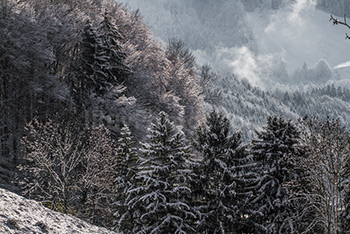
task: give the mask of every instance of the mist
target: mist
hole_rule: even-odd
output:
[[[334,27],[329,20],[331,12],[338,12],[339,5],[333,4],[331,9],[329,5],[321,5],[315,0],[280,0],[277,5],[267,1],[228,1],[222,0],[214,2],[210,1],[190,0],[164,1],[122,0],[132,9],[139,9],[156,36],[160,41],[166,44],[168,40],[174,38],[182,40],[193,52],[199,64],[210,64],[213,69],[223,73],[233,74],[237,77],[247,79],[254,85],[266,90],[276,87],[298,87],[302,84],[307,85],[315,85],[336,82],[349,83],[343,81],[349,78],[343,70],[347,70],[350,66],[345,66],[350,59],[350,45],[349,41],[344,40],[346,28],[340,26]],[[311,70],[317,70],[320,60],[327,69],[327,76],[317,77],[296,76],[306,66]]]

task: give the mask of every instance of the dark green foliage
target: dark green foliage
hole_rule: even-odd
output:
[[[190,156],[188,147],[185,147],[182,133],[177,131],[173,123],[169,121],[167,113],[161,112],[155,124],[152,124],[148,138],[149,142],[143,144],[142,149],[143,157],[137,173],[132,179],[133,185],[127,190],[127,199],[122,203],[127,205],[131,216],[134,220],[132,226],[128,220],[124,220],[125,216],[121,215],[119,230],[128,233],[194,233],[193,221],[196,219],[191,208],[187,202],[188,198],[191,194],[191,190],[188,186],[189,172],[186,162]]]
[[[289,193],[286,184],[294,178],[293,164],[289,163],[289,158],[296,157],[299,153],[298,147],[299,137],[299,132],[293,123],[282,118],[274,116],[268,118],[267,124],[262,131],[257,131],[258,139],[252,141],[250,153],[255,163],[254,171],[258,176],[255,185],[251,188],[253,194],[248,202],[247,206],[248,214],[253,218],[249,219],[254,223],[256,232],[277,233],[282,233],[286,231],[284,228],[290,228],[284,226],[284,222],[289,216]]]
[[[198,128],[195,144],[198,151],[202,154],[202,158],[194,168],[195,177],[193,179],[193,191],[192,198],[194,207],[200,215],[197,231],[204,233],[222,233],[235,231],[239,232],[241,227],[240,212],[240,206],[244,200],[245,196],[243,193],[243,166],[246,162],[244,150],[241,146],[241,137],[240,133],[230,134],[230,123],[227,118],[220,113],[213,111],[207,118],[206,126],[202,126]]]
[[[91,123],[93,116],[93,105],[96,105],[96,100],[94,98],[102,96],[112,92],[116,92],[114,88],[121,85],[131,73],[130,68],[125,64],[126,54],[122,51],[122,47],[121,43],[122,37],[115,27],[110,21],[107,12],[106,12],[102,21],[96,30],[88,20],[83,31],[81,44],[77,46],[79,49],[70,72],[68,83],[70,84],[71,91],[77,106],[77,113],[82,114],[83,122],[88,121]],[[121,88],[114,94],[119,97]]]
[[[81,46],[81,53],[77,62],[72,65],[76,66],[74,70],[70,75],[69,82],[72,94],[77,106],[78,111],[82,111],[86,109],[89,101],[89,95],[91,91],[91,84],[93,79],[94,73],[95,52],[96,50],[95,46],[96,44],[96,34],[89,21],[83,31]]]
[[[127,191],[133,187],[132,182],[138,170],[140,159],[135,149],[130,130],[126,125],[122,129],[121,136],[118,141],[116,165],[116,176],[114,196],[115,200],[113,206],[114,216],[116,220],[123,220],[119,223],[115,221],[114,228],[117,229],[122,226],[127,227],[133,226],[133,218],[128,210],[128,205],[124,203],[127,199]]]
[[[131,72],[129,67],[125,64],[126,54],[122,50],[121,42],[123,38],[111,22],[108,15],[106,10],[104,18],[97,29],[97,37],[95,47],[94,68],[94,72],[92,82],[94,87],[97,94],[102,94],[110,90],[109,89],[118,84],[122,84],[126,79]]]

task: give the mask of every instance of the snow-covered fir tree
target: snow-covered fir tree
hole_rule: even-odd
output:
[[[156,121],[149,130],[148,142],[143,144],[141,149],[143,162],[140,164],[138,172],[132,179],[133,184],[127,192],[127,196],[126,200],[122,202],[127,205],[133,219],[132,224],[123,220],[123,214],[120,221],[120,231],[127,233],[192,233],[195,231],[193,223],[196,217],[187,202],[188,198],[192,193],[188,185],[189,175],[192,172],[187,167],[188,160],[191,156],[189,149],[185,144],[182,133],[178,132],[166,113],[161,112]]]
[[[118,98],[121,94],[123,90],[122,83],[131,73],[131,71],[124,61],[126,56],[122,48],[121,42],[123,38],[109,18],[107,11],[106,11],[103,19],[97,28],[94,28],[88,20],[83,31],[82,36],[82,40],[78,46],[76,58],[74,60],[72,70],[69,76],[69,80],[71,91],[76,102],[77,110],[77,114],[83,114],[82,118],[92,123],[93,112],[99,112],[97,109],[103,108],[103,102],[98,98],[107,94],[106,100],[112,94],[114,99]],[[103,110],[108,113],[109,111]]]
[[[94,73],[94,59],[96,50],[95,46],[97,38],[96,33],[93,28],[90,22],[88,20],[84,29],[82,33],[82,41],[75,46],[79,48],[73,51],[77,52],[72,57],[72,62],[69,69],[67,82],[69,86],[71,94],[75,103],[76,107],[76,112],[83,115],[82,118],[84,119],[86,114],[85,113],[86,109],[91,105],[89,95],[92,89],[91,85],[93,79]]]
[[[109,91],[110,88],[125,81],[128,76],[131,72],[130,68],[125,63],[126,54],[123,52],[121,42],[123,38],[114,25],[110,20],[106,9],[103,21],[102,21],[97,29],[97,44],[95,45],[96,51],[94,63],[95,68],[94,75],[94,81],[95,92],[98,94],[102,94]]]
[[[299,138],[299,133],[296,127],[290,120],[288,121],[280,117],[273,116],[268,118],[267,123],[261,131],[257,131],[258,139],[253,140],[251,144],[250,154],[255,164],[253,170],[258,176],[254,186],[247,188],[252,190],[252,194],[245,208],[250,220],[254,226],[253,232],[276,233],[285,233],[290,228],[285,222],[289,216],[289,192],[285,184],[294,178],[293,167],[288,158],[299,154],[298,144]]]
[[[200,126],[197,131],[197,137],[195,141],[195,145],[198,151],[202,154],[202,158],[194,168],[195,177],[192,182],[193,188],[192,200],[194,209],[199,213],[200,217],[198,222],[197,231],[203,233],[227,233],[240,232],[242,227],[240,224],[240,206],[243,202],[245,198],[243,191],[243,183],[244,165],[246,161],[244,148],[241,145],[241,133],[236,133],[230,134],[230,122],[223,114],[213,111],[207,118],[206,125]]]
[[[132,180],[137,172],[139,160],[140,160],[135,147],[134,146],[134,141],[133,141],[129,127],[125,125],[122,129],[121,136],[118,141],[117,155],[116,164],[116,172],[115,191],[113,209],[115,218],[120,222],[115,222],[114,227],[117,231],[121,222],[126,227],[133,225],[133,218],[128,211],[128,206],[124,203],[127,198],[127,191],[131,189],[133,185]]]

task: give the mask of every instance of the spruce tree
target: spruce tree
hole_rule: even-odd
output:
[[[122,129],[121,136],[118,141],[117,155],[116,162],[116,168],[115,195],[113,207],[114,215],[118,221],[114,223],[114,227],[117,231],[121,223],[125,226],[133,226],[133,219],[128,210],[128,206],[124,202],[127,198],[127,191],[133,188],[132,180],[137,172],[138,165],[139,161],[139,157],[133,145],[134,145],[129,127],[125,125]]]
[[[104,20],[102,21],[97,29],[98,36],[97,37],[95,60],[94,69],[94,76],[95,92],[98,94],[103,94],[109,91],[112,87],[125,81],[131,71],[124,61],[127,55],[122,51],[122,47],[121,42],[123,38],[109,19],[107,11],[105,13]]]
[[[77,47],[70,70],[68,82],[77,108],[76,112],[82,115],[83,122],[91,123],[94,117],[94,113],[97,113],[103,109],[108,98],[116,101],[124,89],[122,84],[132,72],[125,62],[126,56],[123,50],[121,41],[124,39],[109,19],[107,12],[106,12],[103,19],[97,28],[93,27],[89,21],[86,22],[86,26],[82,33],[82,40]],[[106,109],[102,111],[106,114]]]
[[[230,134],[230,122],[223,114],[213,111],[207,118],[206,126],[202,126],[198,128],[195,146],[202,155],[202,159],[198,163],[194,170],[195,174],[193,181],[193,205],[200,215],[197,231],[204,233],[230,233],[239,232],[241,228],[240,221],[240,205],[244,201],[243,186],[243,170],[246,160],[243,147],[241,147],[241,133]]]
[[[81,37],[82,37],[81,42],[77,44],[75,49],[73,50],[72,61],[70,65],[66,81],[68,84],[73,101],[74,101],[76,110],[74,111],[80,116],[83,126],[86,122],[91,121],[91,114],[88,117],[88,110],[91,110],[92,101],[90,95],[92,91],[94,86],[95,60],[97,37],[96,33],[93,27],[88,20],[84,29],[83,29]],[[86,119],[89,117],[90,119]]]
[[[94,80],[95,66],[94,68],[96,50],[97,38],[96,32],[88,20],[83,32],[83,37],[81,45],[81,74],[79,74],[75,90],[73,90],[77,99],[78,97],[77,103],[78,105],[83,103],[83,99],[87,98],[94,84]]]
[[[255,164],[254,172],[258,175],[255,185],[252,188],[253,195],[250,199],[247,208],[255,227],[255,232],[278,233],[283,233],[284,222],[288,219],[289,213],[289,205],[288,200],[289,196],[289,192],[285,183],[293,179],[292,167],[287,158],[298,154],[298,143],[299,133],[296,127],[291,121],[287,121],[280,117],[268,117],[267,124],[261,131],[257,131],[258,139],[253,140],[250,152]]]
[[[124,203],[128,205],[128,208],[134,220],[131,226],[122,219],[120,223],[120,231],[128,233],[194,233],[192,221],[196,218],[195,217],[186,201],[192,192],[187,184],[190,171],[187,167],[187,162],[190,155],[189,148],[184,145],[183,133],[176,131],[174,124],[169,120],[167,113],[161,112],[156,123],[152,124],[150,129],[147,143],[142,144],[142,162],[137,173],[132,179],[133,185],[127,192],[127,197]]]

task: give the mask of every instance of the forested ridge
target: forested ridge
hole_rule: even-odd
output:
[[[171,38],[166,46],[158,43],[142,20],[140,12],[131,12],[112,0],[89,1],[39,0],[16,1],[12,0],[0,0],[0,186],[39,201],[48,208],[76,216],[93,224],[123,233],[349,233],[350,201],[350,139],[348,130],[350,93],[348,89],[329,85],[304,92],[264,91],[242,80],[215,72],[215,68],[198,65],[193,55],[183,42]]]

